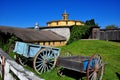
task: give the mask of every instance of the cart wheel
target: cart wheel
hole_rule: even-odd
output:
[[[27,59],[26,59],[22,56],[23,57],[19,56],[18,59],[18,64],[19,62],[22,66],[26,66],[27,62]]]
[[[36,55],[33,62],[33,66],[36,72],[40,74],[48,71],[54,68],[56,63],[56,56],[54,52],[53,53],[52,49],[42,49],[44,50],[40,50]]]
[[[104,70],[104,64],[102,60],[100,55],[95,55],[91,56],[91,57],[88,63],[87,70],[87,80],[102,80],[102,78]]]

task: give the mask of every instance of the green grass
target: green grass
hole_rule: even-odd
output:
[[[103,80],[118,80],[118,77],[116,76],[116,72],[120,74],[120,43],[116,42],[105,41],[97,40],[80,40],[78,41],[72,43],[72,44],[61,47],[60,47],[61,49],[61,55],[65,55],[62,52],[67,51],[71,52],[73,56],[74,55],[86,56],[90,56],[97,53],[98,54],[100,54],[105,62],[107,63],[105,67],[105,72],[103,78]],[[61,77],[58,76],[55,69],[49,72],[44,73],[40,75],[39,75],[35,72],[33,68],[27,67],[27,69],[31,70],[37,75],[45,79],[46,80],[76,80],[73,78],[65,76]]]
[[[1,78],[2,75],[0,75],[0,80],[2,80],[2,76]]]
[[[96,54],[96,53],[101,55],[103,59],[107,64],[105,67],[105,72],[103,78],[103,80],[118,80],[118,77],[116,76],[116,72],[120,74],[120,61],[119,63],[120,59],[120,43],[114,42],[105,41],[97,40],[81,40],[77,41],[71,44],[66,46],[60,47],[61,48],[61,52],[68,51],[69,51],[73,54],[72,55],[90,56],[94,54]],[[53,71],[45,73],[41,75],[40,76],[46,80],[76,80],[74,79],[66,76],[62,77],[58,77],[54,69]],[[63,55],[62,53],[61,55]]]

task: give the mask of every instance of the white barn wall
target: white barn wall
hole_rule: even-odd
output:
[[[70,34],[70,29],[68,28],[46,28],[41,30],[50,30],[66,38],[67,42],[69,40]]]

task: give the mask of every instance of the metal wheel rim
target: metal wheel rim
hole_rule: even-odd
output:
[[[102,78],[104,70],[104,65],[100,55],[93,55],[90,59],[88,63],[87,70],[87,80],[102,80]],[[95,65],[93,66],[90,65]]]
[[[49,71],[55,67],[56,61],[56,56],[52,50],[50,49],[42,49],[44,50],[40,50],[36,55],[34,59],[33,66],[36,72],[40,74],[45,72]]]

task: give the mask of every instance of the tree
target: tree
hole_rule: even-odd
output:
[[[118,26],[114,25],[109,25],[104,28],[106,29],[118,29]]]
[[[96,26],[97,25],[94,20],[95,19],[90,19],[92,20],[86,20],[85,24],[91,26]]]
[[[72,42],[83,38],[87,38],[85,37],[88,36],[89,32],[89,26],[88,25],[84,25],[78,26],[76,25],[72,27],[71,31],[70,35],[71,33],[69,41],[68,40],[67,44],[73,43]]]

